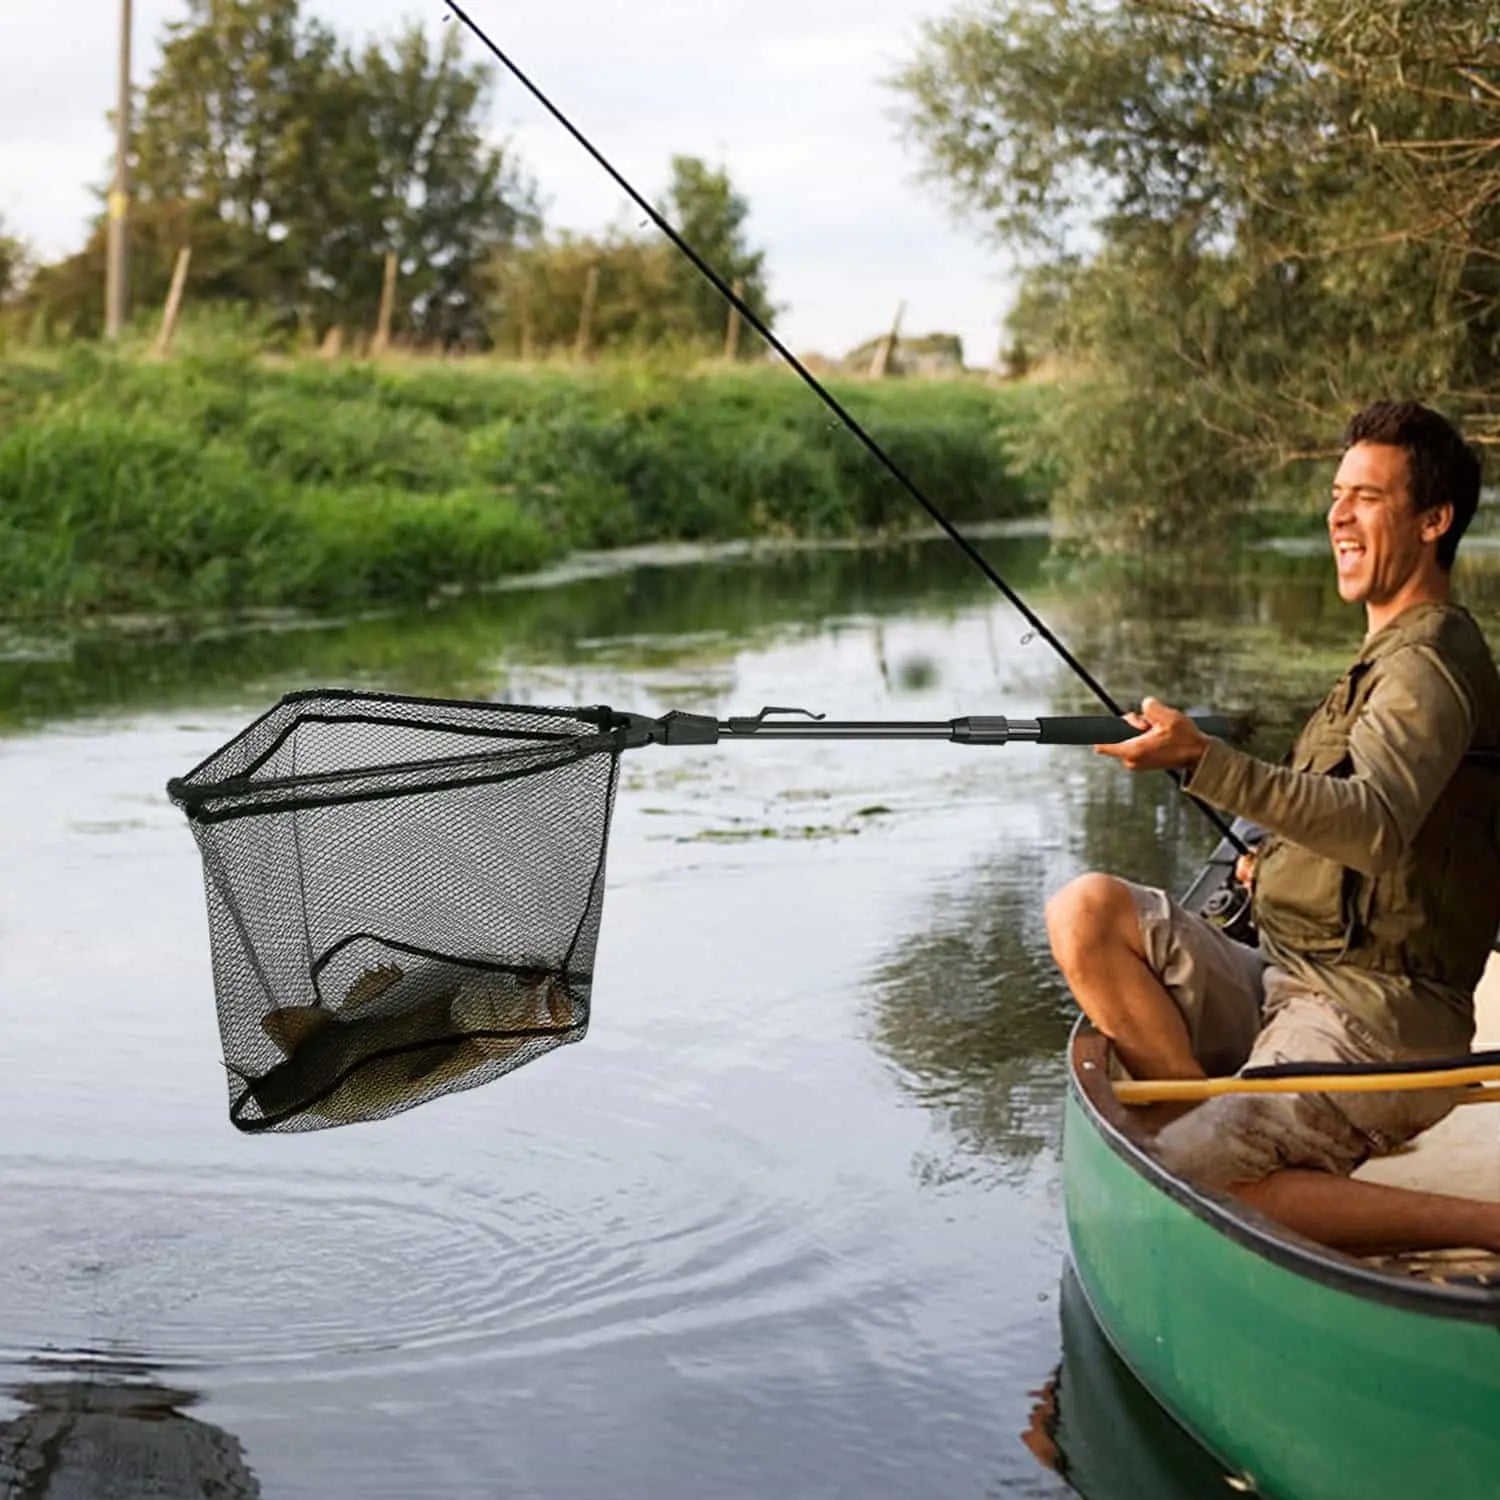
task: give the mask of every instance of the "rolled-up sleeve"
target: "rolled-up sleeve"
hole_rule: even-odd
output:
[[[1319,855],[1370,876],[1390,868],[1408,848],[1471,744],[1476,719],[1467,695],[1430,646],[1412,644],[1381,660],[1366,703],[1352,726],[1348,743],[1350,774],[1334,776],[1271,765],[1214,740],[1185,784],[1188,792],[1227,811],[1249,819]]]

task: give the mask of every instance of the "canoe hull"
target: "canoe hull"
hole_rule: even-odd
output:
[[[1211,1452],[1263,1494],[1285,1500],[1405,1500],[1428,1493],[1449,1500],[1491,1500],[1500,1490],[1500,1304],[1490,1292],[1416,1285],[1301,1241],[1290,1240],[1216,1195],[1200,1195],[1167,1174],[1110,1121],[1099,1051],[1088,1061],[1088,1033],[1075,1036],[1064,1146],[1066,1212],[1075,1266],[1095,1316],[1120,1355],[1164,1407]]]

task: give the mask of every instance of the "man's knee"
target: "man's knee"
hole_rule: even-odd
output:
[[[1195,1184],[1253,1199],[1254,1185],[1287,1168],[1315,1169],[1336,1176],[1348,1176],[1366,1156],[1369,1145],[1330,1102],[1316,1096],[1291,1094],[1229,1095],[1206,1101],[1156,1133],[1155,1152],[1169,1171]]]
[[[1133,950],[1139,947],[1139,920],[1130,887],[1119,878],[1094,871],[1074,878],[1046,902],[1045,917],[1053,955],[1065,971],[1099,950],[1117,949],[1122,945]]]
[[[1284,1165],[1276,1138],[1284,1132],[1266,1127],[1271,1123],[1260,1116],[1275,1114],[1275,1106],[1266,1111],[1260,1096],[1230,1096],[1205,1102],[1156,1132],[1153,1152],[1171,1173],[1200,1188],[1222,1191],[1244,1188],[1261,1180]]]

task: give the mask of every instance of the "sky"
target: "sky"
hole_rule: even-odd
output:
[[[842,353],[886,328],[904,301],[903,332],[958,332],[970,365],[994,364],[1010,285],[1002,253],[985,243],[977,224],[956,222],[936,187],[918,181],[919,157],[901,138],[894,94],[881,81],[914,52],[922,21],[947,13],[955,0],[530,0],[467,0],[465,9],[651,202],[665,189],[673,154],[694,154],[724,167],[750,205],[750,244],[766,250],[777,332],[794,352]],[[0,221],[47,259],[77,249],[109,173],[112,145],[106,114],[114,99],[120,0],[0,0]],[[517,84],[502,77],[492,99],[490,129],[496,140],[508,139],[540,188],[549,227],[588,232],[641,218],[607,176]],[[437,31],[447,10],[441,0],[304,0],[305,8],[351,42],[389,36],[410,20]],[[164,25],[187,14],[186,0],[134,0],[134,80],[142,86],[154,69]],[[477,61],[485,56],[471,37],[465,51]]]

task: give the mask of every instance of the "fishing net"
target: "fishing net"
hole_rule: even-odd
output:
[[[627,717],[605,709],[550,709],[323,690],[290,695],[167,789],[188,816],[204,865],[215,993],[234,1124],[245,1131],[293,1131],[381,1118],[448,1093],[485,1083],[586,1033],[603,896],[605,854]]]

